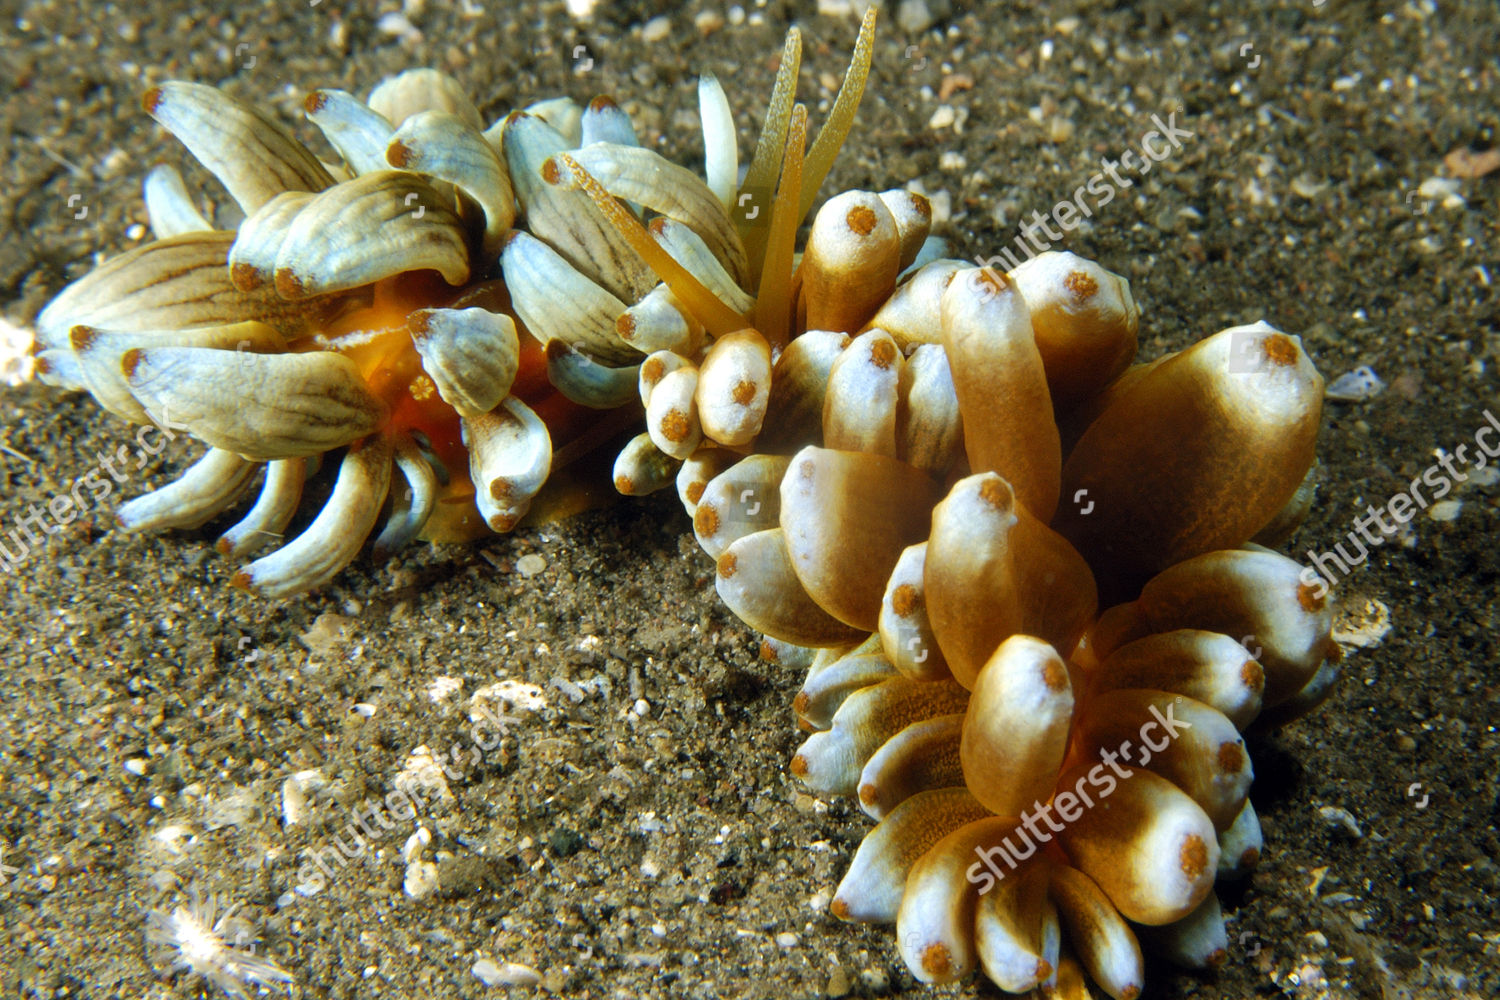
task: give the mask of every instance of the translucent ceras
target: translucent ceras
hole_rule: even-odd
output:
[[[568,99],[541,102],[485,127],[479,113],[453,80],[431,70],[410,71],[382,83],[363,104],[343,91],[313,91],[305,111],[341,159],[324,164],[269,114],[205,86],[172,82],[149,91],[143,105],[221,182],[244,215],[236,230],[214,229],[170,166],[152,171],[144,188],[155,241],[108,261],[63,291],[37,318],[38,369],[49,383],[88,391],[112,414],[186,430],[211,449],[177,481],[121,507],[116,518],[127,531],[201,526],[234,506],[264,469],[259,501],[218,541],[221,552],[238,557],[278,544],[235,575],[235,584],[274,598],[323,585],[355,557],[385,510],[377,554],[419,538],[448,542],[511,529],[529,511],[577,505],[577,492],[543,491],[550,473],[612,438],[634,421],[648,354],[694,355],[711,337],[726,345],[743,340],[768,245],[782,285],[791,272],[789,239],[848,131],[868,68],[873,19],[867,19],[849,80],[804,164],[805,111],[791,102],[799,40],[793,31],[759,153],[741,187],[732,114],[721,87],[710,75],[700,80],[707,181],[639,146],[628,116],[607,97],[580,108]],[[343,448],[333,493],[308,528],[282,543],[320,457]],[[778,201],[736,225],[728,208],[752,201],[792,147],[791,118],[798,151]],[[634,491],[644,490],[665,457],[635,445]],[[761,231],[767,218],[780,227],[772,241]]]
[[[1252,772],[1240,731],[1289,721],[1323,700],[1338,675],[1327,594],[1300,581],[1300,566],[1269,548],[1305,514],[1323,384],[1297,340],[1262,323],[1227,330],[1152,363],[1133,366],[1139,313],[1125,280],[1071,253],[1044,253],[1005,275],[942,259],[900,276],[894,234],[879,248],[814,253],[828,230],[841,234],[838,198],[818,214],[798,275],[803,309],[823,326],[790,341],[775,364],[761,436],[731,448],[695,449],[683,469],[698,542],[717,562],[719,595],[744,621],[767,635],[767,654],[810,668],[794,709],[808,737],[791,769],[817,793],[854,796],[878,824],[862,844],[830,907],[841,919],[896,922],[899,953],[919,980],[950,983],[978,970],[1007,991],[1084,996],[1088,979],[1113,998],[1137,997],[1143,985],[1142,942],[1191,967],[1222,962],[1227,945],[1213,881],[1244,873],[1259,858],[1260,828],[1247,798]]]

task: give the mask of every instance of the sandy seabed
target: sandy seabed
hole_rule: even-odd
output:
[[[366,555],[321,593],[275,606],[231,590],[213,531],[131,538],[111,529],[112,500],[49,535],[0,586],[0,996],[187,998],[216,992],[146,948],[147,911],[179,904],[191,886],[241,904],[263,954],[293,973],[297,997],[474,997],[498,993],[472,971],[483,960],[535,968],[542,990],[569,997],[992,996],[987,983],[929,991],[900,965],[888,929],[841,925],[825,905],[869,823],[857,807],[808,797],[784,768],[799,739],[788,707],[801,679],[758,659],[758,640],[716,601],[712,572],[674,498],[663,494],[463,548],[418,546],[381,565]],[[885,19],[857,129],[825,190],[921,183],[959,254],[988,258],[1169,115],[1192,135],[1060,243],[1126,276],[1143,309],[1142,358],[1152,358],[1226,326],[1262,319],[1299,336],[1327,378],[1370,365],[1386,385],[1375,398],[1326,407],[1319,503],[1289,550],[1322,552],[1482,425],[1497,401],[1496,205],[1500,174],[1437,184],[1450,151],[1496,144],[1500,10],[1491,3],[1005,4],[966,13],[937,2]],[[400,68],[436,65],[465,83],[489,119],[544,96],[615,94],[649,143],[680,163],[697,162],[696,72],[725,80],[748,152],[791,17],[806,33],[802,91],[816,123],[826,111],[858,25],[855,15],[766,7],[603,5],[579,22],[559,4],[438,3],[365,6],[336,1],[216,6],[167,0],[156,4],[7,3],[0,35],[6,197],[0,201],[0,311],[22,328],[65,283],[145,237],[139,182],[153,163],[188,157],[138,109],[140,93],[169,78],[212,83],[294,119],[307,90],[334,86],[362,94]],[[1348,609],[1384,606],[1390,631],[1350,659],[1341,688],[1318,714],[1251,745],[1267,853],[1252,879],[1223,893],[1234,954],[1216,975],[1150,968],[1149,997],[1491,997],[1500,993],[1497,853],[1496,481],[1478,473],[1459,485],[1438,520],[1425,512],[1357,567],[1337,592]],[[0,527],[8,529],[135,437],[86,397],[28,384],[2,390]],[[450,780],[409,819],[359,809],[387,798],[419,746],[450,761]],[[474,691],[507,680],[540,702],[479,735],[466,708]],[[330,862],[321,892],[296,896],[299,869],[313,851],[326,859],[358,812],[374,832],[356,859]],[[195,454],[179,439],[129,469],[126,497],[172,479]],[[420,823],[439,890],[409,899],[403,851]],[[283,784],[314,768],[327,783],[308,795],[307,823],[283,823]]]

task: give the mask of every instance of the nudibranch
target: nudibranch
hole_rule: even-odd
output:
[[[698,82],[705,146],[704,178],[640,146],[629,116],[607,96],[580,107],[568,98],[543,101],[488,125],[455,80],[432,70],[407,71],[378,85],[364,103],[342,90],[312,91],[304,111],[339,157],[324,163],[269,113],[203,85],[175,81],[149,90],[142,104],[223,186],[244,217],[234,229],[215,228],[171,166],[156,167],[143,185],[154,241],[114,257],[65,289],[38,315],[35,351],[42,380],[88,393],[125,420],[185,430],[209,448],[177,481],[121,506],[116,522],[127,531],[200,527],[229,510],[259,481],[259,498],[217,542],[225,555],[247,558],[276,543],[235,575],[234,584],[274,599],[322,586],[356,557],[384,513],[377,554],[418,539],[462,540],[511,529],[532,510],[554,511],[577,499],[547,494],[548,475],[639,425],[639,388],[660,352],[688,355],[763,320],[760,304],[785,301],[794,233],[848,133],[870,64],[874,17],[866,18],[845,83],[815,144],[804,152],[806,114],[799,104],[788,136],[801,39],[790,32],[766,131],[742,179],[731,108],[718,81],[708,74]],[[331,496],[303,533],[284,541],[309,476],[328,455],[339,461]],[[665,458],[636,444],[626,447],[615,482],[626,492],[645,492]],[[791,201],[764,193],[765,180],[799,176]]]
[[[325,165],[266,114],[205,88],[172,83],[147,94],[146,105],[226,187],[246,216],[236,232],[213,230],[170,169],[149,176],[145,194],[158,241],[115,258],[64,291],[38,318],[38,370],[128,419],[184,426],[211,450],[177,482],[120,509],[126,529],[201,525],[229,508],[265,468],[260,499],[219,544],[230,555],[250,554],[288,525],[313,462],[344,448],[334,495],[304,534],[242,570],[237,582],[274,597],[319,586],[355,557],[390,499],[379,547],[513,527],[567,457],[594,446],[643,413],[645,427],[618,451],[611,471],[622,494],[676,488],[730,610],[766,637],[765,655],[808,670],[793,710],[807,736],[791,771],[818,794],[853,796],[874,821],[829,906],[837,918],[895,923],[899,954],[919,981],[944,984],[981,972],[1006,992],[1133,999],[1144,989],[1143,944],[1188,967],[1223,962],[1228,944],[1214,882],[1246,874],[1263,850],[1242,732],[1296,720],[1329,696],[1339,675],[1330,597],[1274,549],[1307,514],[1323,383],[1298,339],[1262,323],[1222,330],[1175,354],[1135,364],[1140,311],[1124,278],[1069,252],[1043,252],[1005,273],[946,257],[926,199],[904,190],[841,192],[820,206],[799,255],[796,235],[852,122],[872,59],[872,9],[828,121],[810,145],[806,109],[795,100],[801,36],[789,32],[757,152],[741,177],[727,99],[712,77],[700,81],[704,179],[636,145],[629,121],[611,101],[542,103],[486,127],[452,80],[426,70],[393,78],[362,103],[342,92],[314,92],[306,110],[343,161]]]
[[[809,669],[793,709],[809,737],[792,759],[792,772],[819,794],[853,796],[878,825],[863,841],[829,908],[840,919],[895,923],[899,953],[919,981],[951,983],[979,971],[1007,992],[1087,997],[1089,981],[1117,1000],[1136,998],[1144,986],[1143,942],[1178,963],[1201,968],[1224,961],[1228,942],[1213,883],[1245,874],[1259,859],[1262,833],[1247,795],[1253,774],[1241,731],[1290,722],[1327,698],[1339,673],[1328,594],[1303,582],[1299,564],[1271,549],[1307,514],[1323,382],[1297,339],[1262,323],[1223,330],[1176,354],[1134,365],[1140,312],[1124,279],[1070,252],[1044,252],[1005,274],[953,260],[907,258],[900,215],[883,195],[846,191],[819,210],[793,282],[792,338],[778,351],[752,332],[721,339],[698,356],[654,355],[642,369],[649,435],[663,453],[685,455],[676,480],[700,545],[716,561],[718,594],[743,621],[767,635],[766,655]],[[742,413],[700,395],[704,384],[733,385]]]

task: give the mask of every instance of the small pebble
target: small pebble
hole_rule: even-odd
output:
[[[1293,193],[1306,200],[1313,200],[1329,188],[1330,184],[1304,173],[1299,175],[1292,180],[1290,187]]]
[[[938,91],[938,100],[946,102],[955,92],[969,90],[974,87],[974,78],[967,74],[951,74],[943,78]]]
[[[1445,500],[1434,504],[1428,509],[1428,516],[1435,521],[1442,522],[1449,522],[1457,519],[1464,503],[1458,500]]]
[[[928,127],[933,130],[940,130],[951,127],[955,122],[957,117],[955,109],[951,105],[941,104],[934,112],[928,121]]]
[[[920,34],[932,26],[935,19],[925,0],[901,0],[897,7],[896,21],[901,30],[908,34]]]
[[[1430,177],[1422,182],[1418,189],[1418,194],[1425,198],[1436,200],[1446,198],[1457,194],[1461,188],[1461,183],[1457,180],[1452,178]]]
[[[403,860],[409,863],[418,860],[431,841],[431,833],[425,826],[420,828],[408,838],[403,847],[402,852]]]
[[[431,681],[427,690],[428,697],[432,702],[439,703],[447,699],[461,689],[463,682],[459,679],[448,676],[440,676]]]
[[[655,43],[665,40],[671,33],[671,20],[665,16],[659,16],[648,20],[642,28],[642,40],[648,43]]]
[[[381,16],[376,23],[376,30],[384,34],[401,38],[403,41],[412,42],[420,41],[422,37],[421,33],[406,16],[398,12],[390,12]]]
[[[423,899],[433,894],[439,887],[438,869],[436,864],[421,861],[408,865],[403,882],[403,889],[406,895],[413,899]]]
[[[775,941],[780,948],[787,949],[795,948],[799,943],[799,939],[796,934],[789,932],[783,932],[776,935]]]
[[[1356,839],[1363,838],[1363,832],[1352,813],[1342,807],[1328,806],[1319,807],[1319,816],[1328,825],[1335,828],[1342,829]]]
[[[471,970],[475,976],[488,986],[534,986],[540,984],[542,980],[540,973],[528,966],[516,963],[498,964],[489,959],[480,959],[474,963]]]
[[[521,557],[516,561],[515,568],[520,575],[526,578],[530,578],[542,572],[546,567],[546,561],[544,557],[534,552]]]

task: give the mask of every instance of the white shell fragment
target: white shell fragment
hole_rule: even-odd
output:
[[[1385,384],[1370,366],[1362,366],[1340,376],[1326,386],[1324,395],[1326,399],[1344,402],[1361,402],[1375,397],[1384,390]]]
[[[542,983],[542,975],[530,966],[507,962],[499,965],[492,960],[485,958],[475,962],[471,969],[474,976],[489,987],[504,986],[532,987]]]

